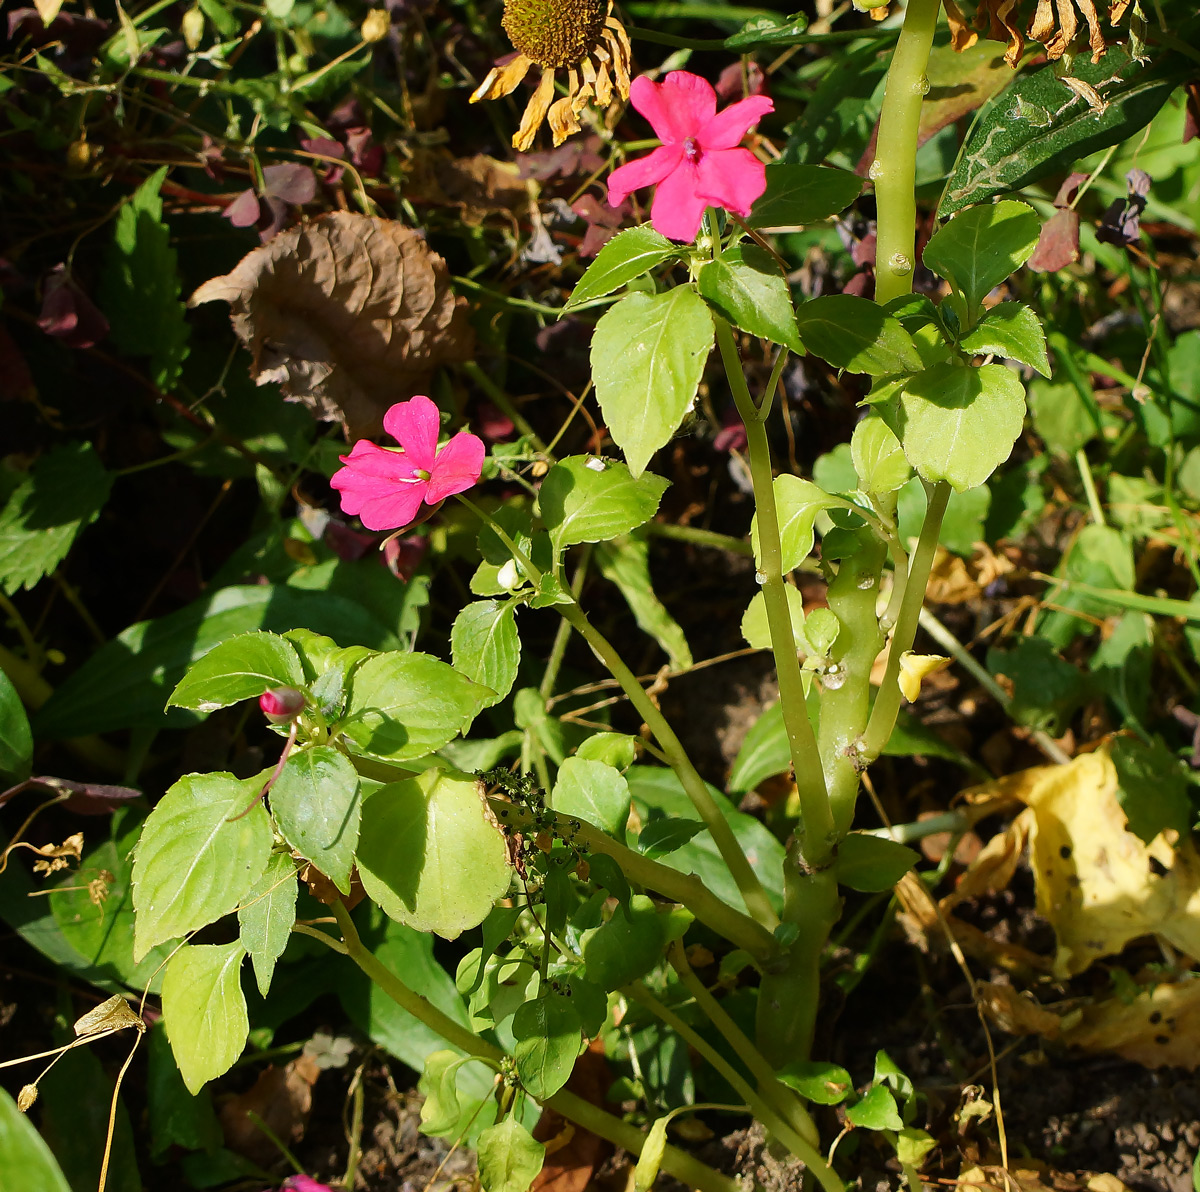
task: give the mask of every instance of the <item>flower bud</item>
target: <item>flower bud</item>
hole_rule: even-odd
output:
[[[202,42],[205,29],[205,19],[203,11],[196,5],[186,11],[182,17],[181,30],[187,48],[193,51],[197,50]]]
[[[27,1112],[37,1100],[38,1094],[38,1088],[36,1084],[27,1084],[19,1091],[16,1104],[19,1111],[23,1113]]]
[[[267,691],[258,698],[260,708],[269,721],[276,724],[285,724],[295,719],[305,707],[305,695],[295,688],[284,686]]]
[[[381,40],[386,37],[390,29],[390,18],[387,12],[381,9],[373,9],[367,15],[361,25],[360,32],[364,42],[372,43]]]

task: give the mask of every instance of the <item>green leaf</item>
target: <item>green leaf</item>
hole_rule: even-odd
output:
[[[841,884],[859,892],[874,893],[890,889],[919,861],[919,854],[898,842],[877,836],[851,832],[845,837],[838,847],[835,869],[838,880]]]
[[[545,1155],[545,1148],[542,1143],[535,1141],[529,1131],[514,1118],[510,1116],[502,1122],[490,1127],[480,1135],[477,1146],[479,1181],[484,1192],[526,1192],[541,1170]]]
[[[223,1136],[207,1088],[194,1096],[186,1089],[164,1029],[156,1025],[147,1034],[148,1059],[147,1063],[146,1094],[150,1131],[150,1153],[152,1161],[159,1163],[174,1145],[190,1151],[202,1150],[211,1151],[221,1146]]]
[[[885,497],[900,489],[909,479],[910,469],[899,440],[883,419],[876,416],[868,416],[858,423],[853,432],[850,445],[852,458],[861,489],[868,494]]]
[[[625,778],[610,765],[576,756],[567,758],[559,769],[550,804],[556,812],[586,821],[622,841],[629,814],[631,798]]]
[[[957,492],[983,484],[997,467],[1007,459],[1022,428],[1025,412],[1024,389],[1018,377],[1007,366],[992,364],[977,368],[951,362],[926,370],[907,380],[901,396],[901,440],[910,463],[928,481],[946,480]]]
[[[965,297],[971,318],[984,297],[1025,263],[1033,253],[1040,235],[1041,223],[1036,213],[1025,203],[1008,200],[997,203],[978,206],[957,215],[931,237],[922,254],[925,266],[952,283]]]
[[[635,478],[623,463],[596,457],[572,456],[554,465],[544,478],[539,496],[540,511],[556,552],[576,543],[605,541],[629,532],[653,517],[670,482],[653,474],[641,473]]]
[[[28,719],[21,701],[11,681],[4,672],[0,670],[0,778],[11,783],[21,782],[30,775],[33,749],[33,741]]]
[[[970,333],[960,339],[959,346],[969,352],[979,355],[989,354],[1015,360],[1028,365],[1047,378],[1051,374],[1044,330],[1036,314],[1028,307],[1016,302],[1002,302],[991,309]]]
[[[795,1061],[779,1069],[775,1075],[781,1082],[801,1094],[806,1100],[825,1105],[840,1104],[853,1090],[853,1081],[848,1071],[841,1066],[823,1061]]]
[[[639,978],[661,960],[666,946],[683,935],[691,921],[690,913],[679,908],[660,913],[656,904],[645,895],[634,895],[629,901],[628,909],[618,911],[603,925],[584,932],[581,938],[581,950],[585,962],[587,979],[610,991]]]
[[[761,590],[754,596],[741,621],[741,633],[751,649],[768,650],[772,648],[772,644],[764,594]],[[791,585],[786,585],[787,600],[797,649],[805,649],[804,629],[803,595]]]
[[[1051,452],[1068,458],[1101,433],[1090,408],[1072,382],[1052,383],[1036,378],[1029,387],[1028,402],[1034,428]]]
[[[422,1074],[418,1082],[418,1090],[424,1097],[420,1112],[423,1133],[434,1136],[444,1135],[458,1128],[462,1113],[457,1094],[457,1070],[467,1058],[452,1050],[438,1050],[426,1055]]]
[[[897,1133],[896,1151],[901,1163],[908,1166],[919,1166],[926,1155],[935,1146],[935,1139],[926,1131],[911,1127],[905,1127]]]
[[[496,693],[495,698],[488,697],[483,706],[490,706],[507,696],[515,681],[520,659],[520,641],[515,622],[515,606],[510,602],[484,600],[474,602],[464,607],[455,619],[451,633],[452,658],[455,669],[471,680]]]
[[[133,896],[136,918],[134,957],[139,962],[150,948],[212,922],[233,910],[260,878],[266,866],[273,839],[268,815],[258,803],[246,815],[240,815],[255,801],[264,784],[261,776],[242,781],[227,773],[185,775],[170,788],[145,821],[137,847],[133,870]]]
[[[356,602],[324,592],[299,590],[282,586],[232,586],[161,619],[136,623],[100,649],[60,686],[31,720],[38,739],[55,739],[135,727],[180,727],[195,723],[195,714],[182,708],[163,713],[168,694],[182,678],[187,667],[230,636],[264,628],[280,633],[300,625],[348,641],[358,641],[379,649],[395,648],[399,641]]]
[[[1134,136],[1150,122],[1174,89],[1195,67],[1183,53],[1165,53],[1150,67],[1134,61],[1122,47],[1110,46],[1098,64],[1079,56],[1072,65],[1071,74],[1102,93],[1105,108],[1098,112],[1057,77],[1053,64],[1023,73],[983,109],[973,126],[946,187],[939,211],[940,218],[1001,193],[1016,191],[1052,173],[1067,173],[1077,161]],[[1176,31],[1185,43],[1190,34]]]
[[[258,697],[266,691],[279,686],[301,687],[305,681],[300,660],[291,644],[283,638],[271,633],[256,632],[240,635],[218,644],[191,666],[168,700],[168,705],[210,712],[244,700]]]
[[[808,165],[773,164],[766,168],[767,188],[755,204],[747,223],[752,228],[770,228],[804,226],[829,218],[847,208],[861,193],[864,180],[847,171]]]
[[[170,230],[162,219],[162,201],[159,191],[170,167],[164,166],[147,178],[118,213],[102,276],[98,301],[110,324],[110,341],[124,353],[136,356],[149,356],[150,375],[158,389],[168,392],[174,388],[187,352],[188,331],[174,249],[170,247]]]
[[[1196,818],[1188,793],[1188,781],[1178,758],[1156,736],[1149,745],[1137,738],[1120,736],[1112,743],[1111,756],[1118,780],[1118,799],[1127,818],[1129,830],[1148,844],[1163,830],[1172,828],[1185,838]]]
[[[32,588],[42,577],[54,571],[66,555],[80,530],[95,520],[108,497],[113,477],[103,466],[90,443],[74,442],[55,449],[36,463],[29,477],[14,490],[0,513],[0,587],[9,596],[23,587]]]
[[[804,351],[797,332],[795,313],[790,287],[785,276],[771,255],[757,245],[736,245],[725,251],[720,258],[700,267],[697,284],[699,292],[722,317],[749,334],[783,345],[799,355]]]
[[[670,1115],[663,1115],[654,1121],[644,1140],[642,1150],[635,1168],[635,1192],[649,1192],[658,1176],[666,1144],[666,1132],[670,1119]]]
[[[446,664],[424,653],[388,652],[366,660],[354,672],[344,734],[355,752],[384,760],[402,761],[426,756],[466,730],[492,691],[475,683]]]
[[[14,1174],[19,1178],[20,1192],[72,1192],[67,1181],[48,1147],[26,1115],[19,1110],[7,1092],[0,1087],[0,1172],[8,1173],[5,1179],[11,1179]],[[18,1186],[15,1182],[11,1188],[15,1192]]]
[[[639,834],[637,841],[638,851],[651,859],[656,860],[681,848],[706,829],[706,825],[698,821],[679,820],[665,817],[649,821]]]
[[[263,998],[267,997],[276,963],[286,948],[296,917],[296,906],[299,889],[295,861],[285,852],[272,852],[261,878],[242,900],[238,913],[241,943],[250,957],[259,990]],[[272,789],[273,800],[278,787]]]
[[[600,732],[589,737],[580,744],[575,755],[578,759],[601,762],[622,772],[636,761],[638,740],[626,734],[610,732]]]
[[[898,320],[884,312],[877,304],[853,295],[834,294],[817,298],[802,304],[796,312],[800,338],[808,351],[839,368],[875,376],[912,372],[921,368],[922,363],[911,337]]]
[[[782,553],[781,568],[785,574],[801,565],[811,552],[814,544],[814,525],[817,513],[843,504],[838,498],[832,497],[814,482],[786,473],[775,478],[773,484]],[[757,518],[755,514],[751,524],[751,541],[756,560],[761,568]]]
[[[731,769],[728,785],[730,793],[739,794],[752,790],[768,778],[787,772],[791,765],[791,755],[783,719],[782,705],[777,701],[763,712],[748,732]]]
[[[649,223],[619,232],[604,245],[575,287],[564,307],[565,311],[606,295],[627,284],[668,258],[679,254],[681,248],[654,230]]]
[[[579,1012],[567,996],[550,992],[523,1004],[515,1013],[512,1023],[512,1033],[516,1042],[512,1052],[521,1084],[533,1096],[542,1101],[563,1087],[570,1075],[580,1051],[582,1039],[582,1024]]]
[[[703,299],[688,285],[680,285],[660,295],[629,294],[607,311],[597,323],[591,346],[591,363],[598,402],[611,435],[624,453],[634,477],[641,475],[655,451],[667,443],[682,422],[695,397],[714,338],[713,319]]]
[[[243,1052],[249,1028],[247,1009],[238,973],[246,952],[239,941],[222,945],[182,945],[167,965],[162,994],[163,1022],[186,1087],[194,1096],[207,1082],[226,1072]]]
[[[362,834],[357,857],[360,876],[367,893],[392,918],[406,926],[452,938],[482,922],[498,899],[508,890],[510,872],[505,838],[495,823],[485,801],[481,782],[465,775],[431,769],[412,779],[387,785],[374,792],[363,806]]]
[[[693,660],[684,632],[655,594],[649,567],[649,547],[644,535],[634,533],[600,545],[594,554],[601,573],[618,587],[634,615],[637,626],[656,640],[668,657],[671,671],[682,671],[692,666]]]
[[[852,1126],[872,1130],[899,1130],[903,1128],[903,1122],[899,1114],[894,1096],[884,1085],[876,1084],[860,1100],[846,1110],[846,1119]]]
[[[1017,637],[1014,647],[1008,650],[989,649],[985,663],[992,674],[1004,676],[1011,685],[1013,694],[1007,712],[1016,722],[1057,736],[1065,731],[1074,713],[1089,697],[1092,688],[1087,675],[1057,654],[1052,644],[1043,637]]]
[[[749,53],[764,48],[795,45],[808,27],[808,17],[802,11],[789,16],[767,14],[751,17],[740,30],[725,39],[725,48],[739,54]]]

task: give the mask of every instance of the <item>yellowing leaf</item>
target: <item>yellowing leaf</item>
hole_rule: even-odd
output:
[[[944,666],[949,661],[947,657],[936,655],[921,655],[908,651],[901,655],[898,682],[904,697],[911,702],[918,699],[923,678]]]
[[[1167,1065],[1196,1069],[1200,1064],[1200,979],[1173,984],[1163,983],[1138,996],[1130,1003],[1114,998],[1083,1010],[1080,1023],[1060,1036],[1065,1042],[1093,1051],[1113,1051],[1124,1058],[1151,1068]]]

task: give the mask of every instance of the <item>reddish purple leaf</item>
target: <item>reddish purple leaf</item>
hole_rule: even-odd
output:
[[[316,194],[316,179],[312,171],[308,166],[297,163],[282,163],[266,167],[263,171],[264,198],[276,198],[290,204],[299,206],[312,201]]]
[[[65,265],[61,264],[54,267],[44,281],[42,309],[37,324],[47,334],[62,341],[65,346],[73,348],[89,348],[109,333],[109,324],[103,315],[68,273]]]
[[[1079,259],[1079,238],[1080,218],[1077,210],[1065,209],[1057,212],[1043,225],[1037,246],[1028,263],[1031,268],[1039,272],[1055,272]]]
[[[239,194],[225,209],[222,215],[235,227],[251,227],[257,225],[261,215],[260,206],[258,197],[253,189],[247,189]]]

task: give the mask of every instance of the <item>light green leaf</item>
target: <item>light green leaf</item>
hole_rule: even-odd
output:
[[[466,729],[493,692],[477,684],[439,660],[422,653],[387,652],[368,659],[352,675],[348,715],[344,731],[355,752],[385,760],[401,761],[428,756]]]
[[[468,1060],[458,1053],[450,1050],[437,1050],[425,1057],[423,1072],[418,1082],[418,1090],[424,1097],[420,1112],[423,1133],[433,1136],[445,1135],[448,1131],[457,1130],[461,1116],[461,1109],[457,1094],[457,1069]]]
[[[515,1013],[511,1024],[515,1042],[513,1053],[521,1083],[531,1095],[541,1100],[551,1096],[566,1084],[580,1051],[582,1039],[582,1022],[578,1011],[569,998],[561,994],[550,992],[523,1004]]]
[[[477,1145],[479,1180],[484,1192],[526,1192],[541,1170],[545,1155],[545,1148],[542,1143],[535,1141],[529,1131],[514,1118],[510,1117],[480,1133]]]
[[[839,1104],[853,1091],[853,1081],[848,1071],[841,1066],[823,1061],[793,1061],[777,1071],[777,1078],[784,1084],[798,1092],[807,1100],[820,1104],[828,1105]]]
[[[725,251],[720,258],[704,265],[700,270],[697,283],[699,292],[722,317],[749,334],[783,345],[799,355],[804,351],[797,332],[795,313],[790,287],[785,276],[769,253],[756,245],[737,245]]]
[[[930,481],[946,480],[957,492],[982,484],[1009,455],[1021,430],[1025,412],[1024,389],[1017,375],[1005,366],[993,364],[975,368],[954,363],[935,366],[908,380],[901,395],[901,437],[908,460],[922,477]]]
[[[539,496],[540,512],[557,552],[576,543],[605,541],[635,529],[653,517],[670,482],[653,474],[641,473],[635,478],[623,463],[593,457],[571,456],[554,465],[543,480]]]
[[[899,490],[909,478],[910,469],[899,440],[883,419],[876,416],[868,416],[857,424],[851,438],[851,454],[861,490],[876,496],[886,496]]]
[[[622,772],[636,761],[638,740],[626,734],[610,732],[600,732],[589,737],[580,744],[575,755],[578,759],[601,762]]]
[[[23,587],[32,588],[43,576],[52,572],[67,554],[80,530],[95,520],[108,497],[113,480],[89,442],[74,442],[53,450],[36,463],[29,477],[18,486],[0,512],[0,589],[10,596]]]
[[[857,198],[863,188],[863,180],[846,171],[808,165],[773,164],[766,168],[766,191],[755,203],[747,224],[755,228],[769,228],[803,226],[825,219],[842,211]]]
[[[474,602],[464,607],[455,619],[451,633],[451,643],[454,668],[472,680],[496,693],[495,698],[488,697],[483,706],[489,706],[504,698],[510,691],[516,678],[520,659],[520,641],[515,622],[515,606],[510,602],[485,600]]]
[[[241,943],[250,956],[259,990],[263,998],[267,997],[276,963],[287,946],[295,920],[298,889],[296,865],[287,852],[273,852],[262,877],[243,899],[238,911]]]
[[[577,817],[622,840],[629,814],[631,798],[625,778],[610,765],[576,756],[565,759],[558,772],[551,800],[552,808],[560,814]]]
[[[591,346],[591,364],[599,405],[613,439],[624,452],[634,477],[641,475],[655,451],[667,443],[682,422],[695,397],[714,338],[713,319],[703,299],[689,285],[680,285],[660,295],[630,294],[614,305],[597,323]]]
[[[645,273],[669,257],[679,254],[681,248],[654,230],[649,223],[619,232],[604,245],[573,290],[564,307],[564,312],[610,293]]]
[[[33,749],[32,736],[27,716],[19,696],[7,675],[0,671],[0,778],[11,783],[20,782],[29,776]]]
[[[162,994],[163,1023],[186,1087],[195,1096],[207,1082],[226,1072],[243,1052],[249,1028],[247,1009],[239,978],[240,964],[246,952],[239,941],[223,945],[181,946],[167,965]]]
[[[266,866],[273,839],[268,815],[259,803],[243,816],[262,790],[263,776],[242,781],[227,773],[185,775],[170,788],[146,820],[137,847],[133,871],[134,906],[136,914],[134,959],[139,962],[150,948],[212,922],[233,910],[260,878]]]
[[[895,317],[885,313],[877,304],[853,295],[834,294],[820,297],[802,304],[796,313],[801,342],[808,351],[839,368],[875,376],[914,372],[922,367],[922,362],[910,335]]]
[[[1034,252],[1040,235],[1041,223],[1036,213],[1025,203],[1008,200],[994,204],[980,205],[958,214],[932,236],[921,255],[926,266],[952,283],[965,296],[971,318],[984,296],[1022,266]]]
[[[901,1163],[908,1166],[919,1166],[927,1154],[935,1145],[935,1140],[928,1132],[912,1127],[905,1127],[897,1133],[896,1151]]]
[[[814,542],[814,523],[818,512],[844,504],[841,500],[832,497],[814,482],[786,473],[775,478],[773,482],[782,554],[782,569],[785,574],[798,567],[811,553]],[[751,523],[751,540],[756,560],[761,568],[757,518],[756,514]]]
[[[300,687],[305,681],[299,658],[293,646],[283,638],[272,633],[256,632],[239,635],[217,645],[191,666],[168,700],[168,705],[210,712],[246,699],[256,698],[272,688],[283,686]]]
[[[663,1115],[655,1120],[647,1134],[635,1170],[635,1192],[649,1192],[658,1176],[666,1144],[666,1132],[670,1119],[669,1115]]]
[[[835,872],[840,883],[856,891],[874,893],[890,889],[919,861],[919,854],[904,845],[882,837],[853,832],[845,837],[839,845],[835,865]]]
[[[636,533],[599,545],[594,556],[601,573],[618,587],[634,615],[639,628],[654,638],[668,656],[670,669],[676,672],[689,668],[693,660],[684,632],[655,594],[649,568],[649,548],[645,537]]]
[[[764,593],[760,591],[754,596],[741,621],[741,632],[751,649],[770,650],[772,646]],[[791,585],[786,585],[787,600],[797,647],[801,650],[805,648],[804,628],[803,595]]]
[[[70,1186],[46,1143],[25,1114],[21,1112],[7,1092],[0,1087],[0,1181],[6,1192],[49,1192],[71,1192]]]
[[[990,354],[1027,364],[1045,377],[1051,375],[1044,330],[1036,314],[1028,307],[1016,302],[1002,302],[991,309],[970,333],[960,338],[959,346],[972,354],[983,355]]]
[[[485,801],[481,784],[475,778],[431,768],[415,778],[381,787],[364,803],[361,839],[357,858],[360,875],[367,893],[392,918],[407,926],[452,938],[482,922],[496,901],[508,890],[510,872],[505,838],[495,823]]]

